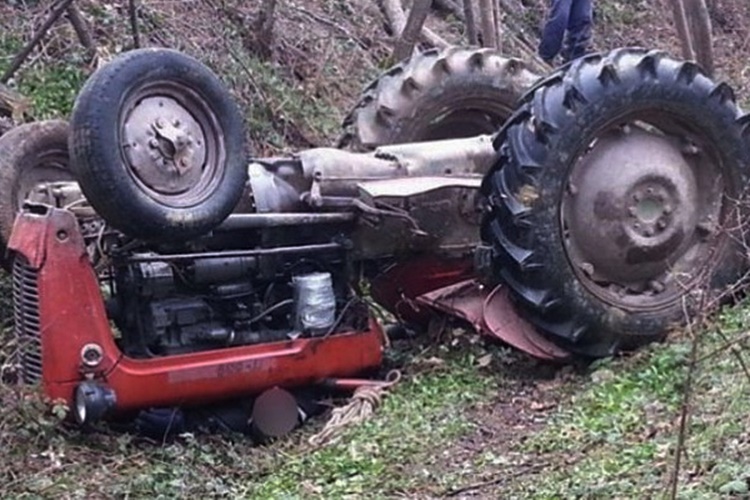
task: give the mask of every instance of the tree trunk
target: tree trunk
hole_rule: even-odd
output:
[[[403,10],[400,0],[382,0],[382,6],[391,27],[396,37],[400,36],[406,25],[406,15]],[[436,47],[441,48],[448,47],[450,44],[442,38],[427,28],[423,28],[421,35],[427,42]]]
[[[705,0],[683,0],[684,9],[687,20],[688,29],[691,36],[691,45],[694,52],[695,59],[704,69],[712,77],[715,69],[714,64],[712,33],[712,27],[708,9]]]
[[[394,52],[394,60],[398,61],[406,59],[411,55],[413,50],[430,10],[432,0],[414,0],[412,7],[403,30],[395,45]]]
[[[482,46],[496,48],[496,27],[494,17],[494,13],[492,5],[494,0],[479,0],[481,21],[482,23]]]
[[[685,8],[682,0],[670,0],[672,6],[675,25],[677,30],[677,34],[681,44],[683,58],[690,60],[695,60],[695,53],[692,44],[692,40],[689,29],[686,16]]]
[[[477,45],[478,41],[477,30],[474,13],[474,0],[464,0],[464,14],[466,29],[467,38],[470,45]]]

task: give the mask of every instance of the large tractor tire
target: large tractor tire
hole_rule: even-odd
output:
[[[17,213],[36,184],[43,182],[70,181],[74,180],[70,167],[68,148],[69,127],[67,122],[59,120],[51,120],[25,124],[14,128],[0,138],[0,261],[7,270],[10,264],[4,258],[6,246],[11,234]]]
[[[750,149],[744,141],[733,93],[727,85],[713,83],[694,63],[674,61],[662,53],[621,48],[606,55],[589,55],[545,79],[524,97],[522,105],[497,136],[498,161],[487,175],[482,189],[491,206],[483,225],[483,237],[494,245],[494,271],[509,286],[527,318],[565,348],[589,357],[605,356],[663,338],[669,330],[685,323],[689,314],[713,306],[736,283],[746,266],[740,236],[742,203],[750,175]]]
[[[72,114],[70,146],[73,168],[83,192],[96,211],[115,227],[132,236],[155,241],[178,241],[198,236],[213,229],[233,210],[243,191],[247,177],[247,155],[243,119],[230,94],[212,71],[191,57],[169,49],[142,49],[125,53],[94,73],[79,94]]]
[[[497,50],[452,47],[444,50],[435,49],[416,54],[408,60],[394,66],[365,88],[359,101],[343,122],[344,132],[338,145],[358,151],[367,151],[382,145],[466,137],[495,133],[514,110],[519,98],[538,78],[521,60],[504,57]]]

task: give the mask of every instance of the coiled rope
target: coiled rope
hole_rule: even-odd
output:
[[[334,442],[346,428],[363,422],[373,415],[376,409],[380,406],[387,391],[401,379],[401,373],[397,370],[392,370],[386,377],[385,382],[377,385],[364,385],[357,388],[347,404],[333,410],[330,418],[322,430],[309,438],[308,442],[315,447]]]

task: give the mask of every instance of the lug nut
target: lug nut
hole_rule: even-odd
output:
[[[663,220],[659,220],[657,223],[657,227],[662,230],[666,228],[667,226],[667,222]]]
[[[163,118],[159,118],[156,122],[156,127],[158,128],[162,128],[165,126],[165,122]]]
[[[650,289],[656,293],[660,293],[664,291],[666,287],[663,283],[657,280],[651,280],[648,285]]]
[[[584,274],[585,274],[590,277],[594,274],[594,267],[591,263],[585,262],[580,264],[580,268]]]
[[[154,138],[149,141],[149,145],[152,149],[156,149],[157,148],[159,144],[158,140]]]

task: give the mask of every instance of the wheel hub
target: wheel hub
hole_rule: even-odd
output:
[[[178,194],[186,191],[200,182],[203,166],[206,160],[206,139],[199,123],[193,115],[175,99],[163,96],[145,97],[137,102],[125,118],[123,130],[125,157],[132,172],[149,188],[161,194]]]
[[[658,293],[665,289],[664,279],[680,256],[695,244],[699,226],[712,218],[700,201],[694,163],[697,151],[682,146],[680,140],[636,127],[626,127],[608,133],[597,140],[589,152],[576,163],[571,174],[569,188],[563,200],[562,214],[568,234],[568,252],[574,264],[590,279],[607,287],[624,288],[641,292],[648,289]]]

